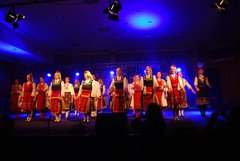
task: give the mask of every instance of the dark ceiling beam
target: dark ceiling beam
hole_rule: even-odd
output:
[[[70,1],[68,0],[28,0],[28,1],[26,0],[25,1],[14,3],[6,3],[5,5],[3,1],[0,5],[0,8],[2,8],[14,6],[22,6],[35,4],[48,3],[59,2],[66,1]]]

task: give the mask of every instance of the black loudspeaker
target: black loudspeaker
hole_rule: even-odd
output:
[[[127,135],[128,133],[128,126],[129,126],[128,122],[128,118],[126,113],[99,113],[97,116],[95,124],[95,127],[96,135]]]

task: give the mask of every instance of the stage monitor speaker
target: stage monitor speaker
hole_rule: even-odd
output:
[[[99,113],[97,116],[95,124],[95,130],[97,135],[127,135],[128,133],[128,118],[126,113]]]

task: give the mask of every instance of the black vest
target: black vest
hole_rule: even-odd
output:
[[[151,74],[150,78],[146,78],[146,76],[144,76],[143,80],[144,78],[144,86],[149,87],[153,87],[153,77]]]
[[[56,85],[53,80],[52,85],[52,91],[61,91],[61,81],[59,81]]]
[[[123,89],[123,79],[125,78],[121,77],[121,80],[117,80],[117,78],[114,79],[114,85],[116,89]]]
[[[94,81],[90,80],[87,84],[86,81],[83,81],[82,84],[82,89],[87,90],[92,90],[92,82]]]

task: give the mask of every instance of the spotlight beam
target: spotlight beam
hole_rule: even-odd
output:
[[[0,4],[0,8],[2,8],[14,6],[22,6],[35,4],[48,3],[60,2],[65,1],[71,1],[69,0],[32,0],[34,1],[29,1],[25,2],[27,1],[22,2],[12,3],[4,4]]]

